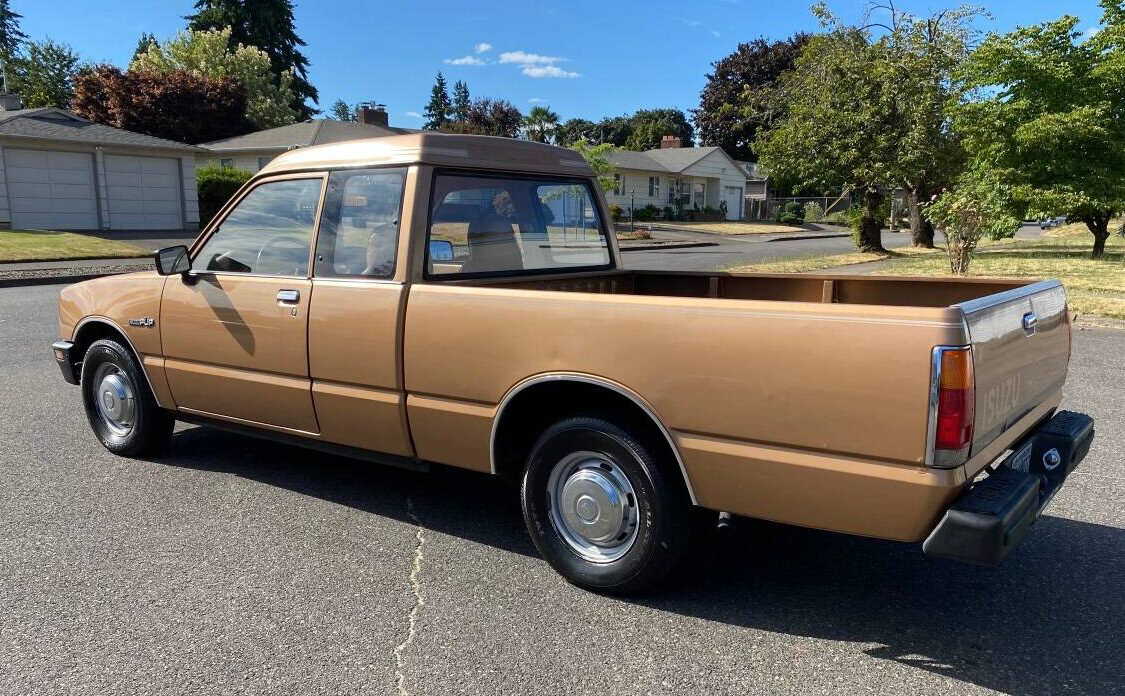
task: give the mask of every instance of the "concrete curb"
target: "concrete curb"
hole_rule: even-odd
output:
[[[8,278],[0,279],[0,288],[7,288],[56,284],[71,284],[106,276],[117,275],[133,271],[124,271],[122,272],[114,272],[72,275],[42,276],[32,276],[21,278]]]
[[[627,247],[623,246],[619,246],[620,252],[635,251],[646,251],[668,249],[676,249],[705,247],[718,246],[719,244],[715,242],[691,242],[675,243],[664,244],[652,244],[632,246]]]
[[[781,236],[775,237],[765,240],[766,242],[789,241],[794,241],[818,239],[843,238],[850,237],[852,233],[847,233],[806,234],[788,234]]]

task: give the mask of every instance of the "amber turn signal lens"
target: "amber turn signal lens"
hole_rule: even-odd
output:
[[[958,451],[967,448],[972,442],[975,413],[975,392],[971,348],[950,348],[942,350],[935,437],[935,449]]]

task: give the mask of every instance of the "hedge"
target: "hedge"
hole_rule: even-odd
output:
[[[196,170],[197,189],[201,227],[207,225],[210,221],[244,183],[252,177],[251,173],[241,169],[211,165]]]

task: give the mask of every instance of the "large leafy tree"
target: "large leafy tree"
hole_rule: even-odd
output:
[[[25,107],[48,107],[68,108],[73,94],[73,80],[79,64],[79,57],[68,45],[47,39],[40,42],[28,42],[22,54],[11,58],[8,69],[9,90],[20,95]]]
[[[207,78],[234,77],[246,90],[246,118],[259,129],[269,128],[293,123],[299,115],[291,106],[294,98],[292,74],[284,71],[279,82],[271,72],[270,59],[265,52],[252,46],[242,45],[230,50],[231,28],[218,30],[188,30],[158,44],[153,44],[130,64],[130,70],[147,71],[162,74],[185,71]]]
[[[556,144],[565,147],[569,147],[581,140],[589,142],[594,140],[593,136],[597,124],[590,120],[578,118],[572,118],[560,124],[556,130]]]
[[[624,145],[627,149],[640,151],[660,147],[663,135],[673,135],[679,137],[683,147],[690,147],[694,140],[694,129],[683,111],[672,108],[639,110],[630,118],[632,130]]]
[[[517,107],[503,99],[478,98],[471,103],[465,122],[448,121],[439,129],[445,132],[496,136],[517,138],[525,122],[523,116]]]
[[[810,38],[794,68],[783,80],[782,93],[789,107],[786,116],[758,135],[754,144],[760,163],[772,176],[793,180],[798,186],[830,190],[850,188],[862,195],[863,209],[859,224],[857,246],[863,251],[882,251],[880,210],[886,189],[896,181],[893,165],[898,147],[897,121],[888,106],[892,101],[887,91],[891,86],[874,68],[880,64],[878,53],[865,30],[833,24],[828,31]]]
[[[535,105],[523,118],[523,124],[529,140],[544,143],[550,142],[559,124],[559,116],[547,106]]]
[[[465,82],[458,80],[454,85],[453,89],[452,110],[452,119],[458,122],[465,122],[468,118],[471,105],[471,100],[469,90]]]
[[[264,51],[269,58],[275,85],[280,89],[288,88],[292,96],[289,106],[302,121],[315,115],[319,92],[308,82],[308,61],[299,48],[306,45],[295,30],[292,0],[197,0],[195,4],[196,13],[186,17],[192,30],[215,30],[229,28],[228,45],[233,52],[241,45],[252,46]]]
[[[131,70],[124,73],[114,66],[97,66],[84,71],[75,78],[75,91],[72,108],[79,115],[94,122],[181,142],[198,143],[240,135],[251,131],[254,127],[246,118],[246,92],[244,87],[233,77],[210,78],[186,71],[159,73]]]
[[[962,74],[967,86],[976,90],[975,95],[958,106],[955,119],[956,130],[963,135],[971,158],[996,169],[1015,185],[1015,194],[1032,216],[1065,215],[1084,223],[1093,235],[1092,255],[1102,256],[1111,220],[1125,209],[1125,12],[1122,0],[1103,0],[1103,29],[1096,35],[1083,40],[1076,18],[1068,16],[1043,24],[989,37],[977,48]]]
[[[453,110],[453,106],[449,96],[447,82],[443,74],[439,71],[435,78],[435,82],[431,90],[431,97],[423,113],[425,120],[423,128],[427,130],[437,130],[450,125]]]
[[[144,32],[139,38],[130,62],[137,60],[142,55],[147,52],[150,47],[159,43],[155,36],[152,33]]]
[[[713,63],[713,71],[706,76],[707,82],[700,96],[700,107],[692,112],[702,144],[720,146],[733,157],[746,160],[755,160],[756,156],[751,147],[759,131],[767,127],[783,113],[785,101],[777,98],[777,90],[781,76],[793,67],[797,58],[808,39],[807,34],[798,34],[793,37],[772,43],[762,38],[739,45],[733,53]]]
[[[357,110],[342,99],[336,99],[330,107],[328,114],[329,118],[341,121],[357,121]]]
[[[11,10],[9,0],[0,0],[0,61],[6,65],[11,58],[19,54],[21,46],[28,36],[21,31],[19,21],[23,16]]]

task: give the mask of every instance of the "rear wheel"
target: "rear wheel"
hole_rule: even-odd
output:
[[[113,339],[101,339],[90,345],[83,358],[81,385],[86,413],[92,429],[106,449],[118,455],[134,457],[158,453],[168,444],[175,420],[157,405],[137,361],[129,350]]]
[[[650,445],[614,423],[599,417],[582,416],[565,419],[549,427],[533,446],[522,481],[521,498],[525,519],[532,538],[544,558],[569,581],[589,588],[618,593],[634,592],[655,583],[674,567],[689,543],[693,511],[675,466],[661,448]]]

